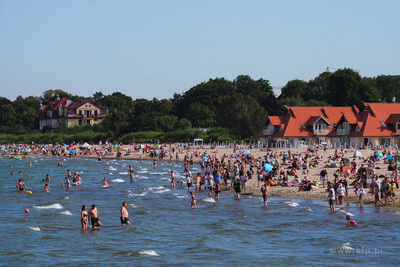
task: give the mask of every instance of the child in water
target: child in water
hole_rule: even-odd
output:
[[[347,226],[348,224],[348,226],[357,225],[357,223],[353,220],[351,218],[348,214],[346,217],[346,219],[348,222]]]

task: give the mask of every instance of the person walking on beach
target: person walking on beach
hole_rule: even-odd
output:
[[[89,211],[89,222],[92,226],[92,229],[96,228],[94,227],[96,226],[100,227],[102,225],[100,219],[99,214],[95,205],[92,205],[91,209]]]
[[[81,223],[82,229],[80,229],[86,231],[87,229],[88,219],[87,208],[85,205],[82,205],[81,216]]]
[[[383,206],[384,204],[380,199],[380,189],[378,184],[377,183],[374,187],[375,204],[376,207],[378,202],[380,202]]]
[[[363,201],[363,197],[366,193],[365,188],[364,190],[362,183],[361,186],[359,190],[358,189],[359,199],[360,208],[362,208],[364,206]]]
[[[343,187],[342,183],[339,183],[339,187],[337,189],[336,194],[337,192],[338,202],[339,206],[343,206],[343,200],[345,193],[345,189]]]
[[[126,210],[127,202],[123,202],[122,204],[121,211],[120,222],[121,220],[121,226],[123,226],[125,224],[130,225],[129,219],[129,215],[127,209]]]
[[[334,211],[335,209],[335,191],[331,183],[329,183],[328,186],[328,200],[331,211]]]

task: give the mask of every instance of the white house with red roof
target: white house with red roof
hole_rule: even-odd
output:
[[[108,115],[108,107],[101,105],[99,102],[91,100],[79,100],[73,101],[69,100],[64,97],[60,100],[58,96],[55,101],[53,101],[50,107],[46,107],[46,105],[41,105],[38,113],[39,121],[39,128],[41,131],[45,129],[54,129],[62,125],[68,127],[72,127],[77,125],[81,125],[83,126],[88,124],[92,125],[97,124],[102,122],[104,118]]]
[[[326,144],[333,147],[357,147],[361,145],[376,147],[380,145],[389,146],[399,145],[400,135],[400,103],[363,103],[364,107],[361,111],[356,106],[348,107],[286,107],[286,113],[281,116],[269,116],[262,131],[256,135],[261,141],[269,146],[276,146],[280,147],[290,145],[295,147],[301,144],[313,145],[314,144]]]

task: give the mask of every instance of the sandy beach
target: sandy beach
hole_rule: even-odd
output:
[[[312,191],[298,191],[298,187],[269,186],[269,197],[298,198],[310,200],[327,200],[327,195],[326,188],[316,188]],[[319,174],[324,167],[329,162],[328,157],[333,157],[335,153],[335,149],[327,149],[326,151],[320,150],[316,154],[323,157],[322,162],[319,167],[311,168],[308,175],[304,175],[300,170],[298,175],[301,180],[305,176],[309,180],[314,181],[319,181]],[[122,159],[131,160],[153,160],[155,159],[141,152],[125,152],[132,147],[130,145],[120,146]],[[364,161],[366,157],[372,156],[375,150],[367,149],[359,150],[362,154],[363,158],[353,158],[354,149],[344,149],[342,156],[351,160],[355,159],[358,169],[362,164],[367,165]],[[206,153],[220,158],[224,155],[230,156],[234,154],[233,148],[224,148],[212,149],[204,147],[195,149],[198,153]],[[250,194],[260,196],[261,192],[256,175],[255,174],[248,180],[248,184],[246,194]],[[392,172],[388,170],[388,166],[383,159],[375,163],[375,171],[378,176],[383,175],[389,178]],[[295,158],[308,152],[306,148],[299,148],[295,149],[291,149],[273,149],[272,152],[277,153],[290,151]],[[344,206],[348,203],[358,203],[358,198],[354,192],[354,188],[350,186],[348,199],[344,199]],[[256,158],[260,158],[266,155],[269,151],[258,149],[250,149],[251,155]],[[365,205],[374,205],[374,194],[368,193],[363,197]],[[179,150],[180,160],[183,163],[183,159],[186,154],[191,155],[194,150],[190,149]],[[334,174],[339,168],[326,168],[328,175],[328,181],[333,181]],[[399,201],[396,203],[389,200],[387,206],[393,208],[400,209],[400,205]],[[221,187],[227,193],[233,193],[233,188],[230,185]],[[112,154],[108,155],[106,160],[112,158],[116,158],[116,154],[115,150]],[[98,158],[96,154],[90,155],[81,155],[80,157]],[[199,158],[195,158],[194,164],[199,164]],[[391,155],[398,154],[398,151],[391,151]],[[285,172],[290,165],[283,165]],[[172,160],[176,165],[175,155]],[[169,161],[168,156],[162,161]],[[295,178],[290,175],[290,182]],[[96,149],[101,149],[101,146],[95,146]],[[339,160],[335,161],[339,166]],[[365,190],[369,193],[369,188]],[[239,149],[236,153],[240,153]],[[400,191],[396,190],[396,194]],[[182,165],[183,172],[183,164]]]

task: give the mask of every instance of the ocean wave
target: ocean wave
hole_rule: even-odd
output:
[[[158,253],[153,250],[139,250],[138,253],[143,255],[156,256],[160,256]]]
[[[135,173],[150,173],[147,171],[138,171]]]
[[[345,210],[340,210],[340,212],[345,213],[347,215],[351,216],[355,216],[355,215],[349,212],[343,211]]]
[[[57,204],[54,204],[46,206],[33,206],[34,208],[41,209],[63,209],[63,205],[62,207],[59,203],[55,203]]]
[[[148,190],[160,190],[165,188],[162,186],[153,186],[155,187],[151,187],[145,188]]]
[[[118,172],[118,174],[123,175],[127,175],[129,173],[127,172]]]
[[[28,229],[30,229],[34,231],[40,231],[42,230],[38,227],[28,227]]]
[[[128,196],[132,197],[133,196],[145,196],[147,193],[147,191],[144,192],[136,194],[129,194]]]
[[[112,182],[116,182],[121,183],[126,182],[122,179],[114,179],[110,181]]]
[[[135,208],[137,208],[142,207],[140,205],[130,204],[130,207]]]
[[[183,195],[181,196],[177,196],[177,198],[188,198],[188,196],[187,195]]]
[[[203,201],[213,203],[217,201],[213,198],[209,197],[205,198],[204,197]]]
[[[111,165],[109,169],[109,170],[116,171],[117,169],[112,167]]]
[[[60,212],[60,214],[71,216],[72,216],[72,213],[67,210]]]
[[[293,207],[294,207],[294,208],[299,206],[299,204],[294,202],[290,202],[289,204],[288,202],[288,206]]]
[[[162,189],[164,190],[159,190],[151,191],[154,193],[162,193],[167,192],[172,190],[169,189]]]

